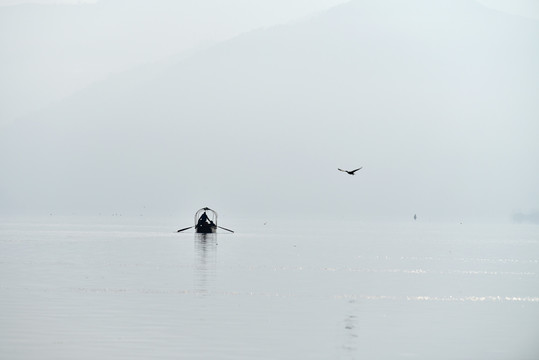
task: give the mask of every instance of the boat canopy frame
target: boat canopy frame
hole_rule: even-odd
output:
[[[194,223],[196,227],[198,221],[205,211],[208,218],[216,227],[217,225],[217,220],[218,216],[217,212],[207,207],[206,207],[199,209],[195,214],[194,219]]]

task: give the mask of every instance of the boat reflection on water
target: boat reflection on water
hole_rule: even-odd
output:
[[[204,296],[209,295],[216,276],[217,252],[217,235],[214,233],[195,233],[194,236],[195,257],[194,268],[195,280],[194,285],[194,289],[197,294]]]
[[[344,342],[342,346],[343,350],[348,354],[345,355],[351,355],[356,353],[360,345],[359,342],[358,305],[354,299],[348,301],[348,308],[344,322]]]

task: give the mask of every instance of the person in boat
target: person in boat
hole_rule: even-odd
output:
[[[200,217],[197,223],[196,229],[204,226],[208,224],[209,223],[207,222],[212,223],[210,219],[208,217],[206,213],[205,211]]]
[[[210,220],[209,219],[207,215],[206,212],[202,212],[204,213],[200,216],[199,221],[199,223],[206,223]]]

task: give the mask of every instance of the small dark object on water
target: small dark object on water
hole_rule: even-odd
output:
[[[213,210],[207,207],[198,210],[195,214],[195,225],[190,227],[184,228],[177,231],[178,232],[190,229],[194,227],[197,234],[198,233],[206,234],[209,233],[215,233],[218,227],[219,228],[233,233],[234,231],[225,228],[217,225],[217,213]]]

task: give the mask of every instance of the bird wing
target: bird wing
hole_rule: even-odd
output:
[[[352,171],[351,172],[353,173],[363,168],[361,167]]]
[[[347,172],[348,171],[338,168],[338,170],[343,172]]]

